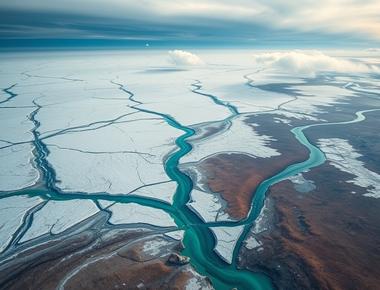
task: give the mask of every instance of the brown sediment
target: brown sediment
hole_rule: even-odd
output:
[[[180,242],[167,237],[162,233],[148,230],[132,229],[105,230],[89,229],[69,236],[64,236],[55,241],[45,241],[43,246],[37,246],[31,245],[31,248],[18,254],[7,262],[3,262],[0,266],[0,289],[14,290],[19,289],[43,290],[58,289],[76,289],[80,290],[127,289],[183,289],[182,285],[186,285],[190,279],[197,279],[199,285],[210,286],[209,280],[193,272],[190,264],[168,263],[168,257],[182,248]],[[159,241],[160,246],[150,246],[146,249],[145,244]]]
[[[295,190],[293,184],[289,181],[284,181],[272,187],[269,195],[273,203],[274,224],[271,230],[262,233],[256,236],[263,244],[262,250],[249,250],[243,247],[241,251],[241,266],[253,270],[266,272],[280,289],[335,289],[340,290],[361,289],[376,290],[380,284],[380,200],[363,196],[364,189],[347,182],[353,177],[338,170],[330,165],[326,164],[304,174],[305,178],[313,180],[317,188],[308,193],[300,193]]]
[[[255,158],[244,154],[236,153],[232,153],[228,154],[224,153],[215,155],[204,160],[199,165],[207,175],[203,179],[212,192],[220,193],[222,197],[226,202],[226,212],[234,219],[242,219],[246,217],[250,209],[250,206],[256,187],[264,180],[280,171],[290,164],[305,160],[308,156],[308,151],[295,139],[293,134],[289,130],[289,125],[274,123],[273,120],[274,115],[267,115],[265,116],[253,116],[247,119],[247,123],[257,123],[261,125],[254,129],[260,134],[264,134],[275,137],[277,141],[273,142],[270,146],[278,150],[282,155],[266,158]]]
[[[270,210],[271,214],[269,230],[254,235],[262,244],[261,248],[252,249],[242,248],[240,254],[240,266],[255,271],[267,272],[279,289],[328,289],[349,290],[363,289],[374,290],[379,288],[380,282],[380,200],[363,196],[365,189],[348,182],[355,177],[340,171],[327,163],[303,174],[305,178],[313,181],[316,187],[307,193],[297,192],[296,187],[289,181],[284,181],[271,187],[267,200],[271,205]],[[358,159],[364,162],[364,166],[375,172],[380,170],[379,156],[380,140],[374,130],[378,125],[378,118],[379,112],[373,112],[366,115],[367,119],[363,122],[352,124],[348,126],[338,126],[316,127],[308,129],[304,134],[316,145],[319,138],[341,138],[347,140],[363,156]],[[352,119],[352,112],[344,116],[345,120]]]
[[[207,172],[206,182],[210,190],[221,194],[222,198],[227,202],[226,211],[233,219],[242,219],[247,215],[250,208],[250,202],[255,188],[265,177],[265,172],[258,170],[256,159],[242,154],[218,154],[202,162],[200,166]]]
[[[191,272],[184,269],[180,270],[166,264],[163,260],[157,259],[152,260],[145,263],[134,263],[116,256],[97,264],[93,264],[85,268],[66,284],[65,289],[69,290],[90,289],[112,289],[116,289],[185,289],[188,283],[194,276]],[[90,281],[88,277],[93,277]]]

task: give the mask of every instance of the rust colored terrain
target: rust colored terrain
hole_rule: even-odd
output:
[[[23,289],[28,290],[49,290],[53,289],[80,290],[129,289],[185,289],[190,280],[195,281],[202,287],[211,287],[209,280],[204,277],[196,275],[188,262],[170,262],[169,258],[174,255],[178,255],[182,248],[181,242],[169,238],[161,233],[129,229],[105,231],[100,232],[96,229],[91,229],[39,245],[33,245],[10,260],[0,265],[0,289],[15,290]]]
[[[262,181],[275,174],[285,168],[290,164],[303,161],[308,158],[308,151],[296,141],[288,125],[273,122],[274,115],[268,115],[264,116],[253,116],[246,121],[253,123],[257,123],[261,125],[254,129],[260,134],[265,134],[270,136],[274,136],[278,140],[271,144],[271,147],[277,149],[282,155],[269,158],[254,158],[247,155],[235,153],[231,154],[219,154],[206,159],[200,163],[201,168],[208,174],[204,178],[209,189],[214,192],[220,193],[222,197],[227,203],[226,212],[233,218],[239,220],[246,217],[250,209],[250,205],[256,188]]]
[[[267,273],[279,289],[294,289],[375,290],[380,288],[380,200],[363,196],[366,190],[346,181],[352,180],[354,176],[340,171],[327,163],[303,174],[306,179],[313,181],[316,187],[307,193],[300,193],[290,181],[284,181],[271,188],[267,200],[269,216],[265,219],[268,230],[254,236],[263,244],[260,248],[250,249],[242,247],[240,255],[241,261],[240,265],[251,270]],[[338,126],[316,127],[308,129],[306,133],[310,141],[317,144],[319,138],[341,138],[348,141],[361,155],[360,159],[369,170],[380,172],[380,140],[374,128],[378,128],[379,112],[367,113],[365,121],[347,126]],[[334,121],[349,120],[353,118],[353,113],[349,111],[342,115],[330,114],[338,119]]]
[[[308,179],[314,180],[317,188],[310,193],[300,193],[295,190],[293,184],[289,181],[282,182],[274,186],[270,192],[275,218],[272,230],[259,234],[258,238],[263,244],[262,251],[242,249],[242,266],[255,270],[263,271],[270,275],[279,289],[325,289],[348,290],[361,289],[374,290],[379,289],[380,281],[380,200],[362,196],[364,189],[346,182],[353,176],[341,172],[327,164],[303,175]]]

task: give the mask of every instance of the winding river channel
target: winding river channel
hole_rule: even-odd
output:
[[[300,143],[308,148],[310,153],[308,159],[303,162],[291,165],[286,168],[282,171],[261,183],[255,193],[250,213],[246,219],[238,222],[217,222],[212,224],[212,226],[235,226],[243,224],[246,225],[243,233],[240,237],[234,252],[233,265],[229,265],[222,261],[213,251],[215,245],[215,241],[213,235],[207,227],[200,225],[200,219],[186,207],[192,187],[191,181],[189,177],[178,170],[178,163],[179,159],[191,150],[191,145],[185,141],[189,137],[194,133],[183,127],[177,127],[187,132],[176,140],[180,150],[174,153],[168,160],[166,164],[166,171],[170,177],[178,182],[178,187],[173,206],[178,214],[173,216],[179,226],[185,228],[185,236],[184,241],[185,249],[183,254],[190,257],[193,265],[199,273],[210,277],[216,289],[230,289],[234,288],[243,289],[272,289],[272,285],[267,277],[244,270],[238,269],[236,263],[239,250],[254,221],[259,214],[263,205],[267,190],[273,185],[291,176],[305,171],[309,169],[323,164],[326,160],[324,155],[317,147],[310,143],[304,133],[306,129],[317,126],[338,125],[342,125],[356,123],[365,120],[365,113],[378,110],[379,109],[367,110],[357,112],[354,119],[347,121],[328,123],[322,123],[303,126],[293,128],[291,131]]]
[[[183,255],[190,257],[191,263],[200,274],[208,276],[216,289],[220,290],[236,288],[241,289],[255,289],[260,290],[273,288],[270,279],[264,275],[252,273],[246,270],[238,269],[237,264],[238,252],[252,225],[262,209],[266,193],[271,186],[291,176],[320,165],[325,162],[325,156],[318,148],[309,142],[304,132],[309,128],[317,126],[340,125],[351,124],[365,120],[364,114],[378,109],[359,111],[354,119],[348,121],[331,123],[322,123],[296,127],[291,130],[297,140],[308,149],[310,153],[308,159],[300,163],[290,165],[275,175],[262,182],[255,192],[249,215],[246,219],[236,222],[217,222],[205,224],[197,215],[186,206],[190,199],[190,194],[193,187],[191,178],[179,170],[179,162],[182,157],[191,151],[192,145],[186,140],[196,133],[192,128],[183,126],[170,116],[165,114],[148,110],[141,108],[142,103],[134,99],[134,95],[121,84],[112,82],[128,95],[128,99],[135,104],[130,106],[136,110],[162,117],[169,125],[184,132],[176,141],[178,149],[170,154],[165,163],[165,169],[168,176],[178,184],[172,205],[160,201],[133,195],[123,196],[108,195],[104,193],[100,194],[75,193],[63,194],[54,187],[55,176],[54,171],[48,164],[46,157],[49,152],[42,142],[37,131],[39,123],[34,119],[40,107],[32,113],[31,118],[36,127],[34,131],[36,150],[37,165],[45,181],[45,190],[37,189],[33,190],[27,189],[7,194],[10,195],[21,194],[38,195],[45,199],[63,200],[80,199],[90,199],[96,201],[100,199],[124,203],[134,202],[143,205],[161,209],[170,214],[179,228],[185,230]],[[208,227],[245,225],[243,233],[240,237],[235,248],[232,265],[227,264],[214,252],[215,238]],[[212,96],[198,92],[200,85],[195,83],[193,92],[212,98],[214,102],[229,109],[232,113],[224,122],[228,122],[239,114],[235,107]],[[28,230],[26,225],[24,231]]]

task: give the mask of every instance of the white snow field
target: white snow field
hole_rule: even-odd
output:
[[[138,223],[149,224],[156,226],[163,227],[175,227],[176,225],[170,215],[162,210],[150,207],[140,205],[136,203],[129,203],[125,204],[117,203],[108,208],[112,213],[111,217],[109,221],[113,224],[134,224]]]
[[[216,195],[212,193],[201,191],[194,188],[191,192],[191,199],[187,205],[189,207],[196,213],[201,217],[204,222],[211,222],[227,220],[232,220],[228,214],[223,211],[223,207],[221,201],[221,197]]]
[[[47,203],[33,214],[33,222],[19,242],[24,242],[46,234],[58,234],[103,210],[111,211],[110,224],[149,224],[160,227],[176,227],[173,218],[162,210],[131,203],[118,203],[116,198],[130,195],[152,199],[151,202],[171,204],[178,185],[166,174],[165,165],[170,155],[178,149],[175,140],[185,133],[181,126],[197,129],[197,134],[188,140],[194,148],[180,160],[181,165],[196,167],[198,161],[215,154],[237,152],[263,158],[278,156],[279,152],[270,146],[276,141],[276,136],[258,135],[254,125],[248,125],[243,121],[251,114],[280,114],[276,121],[291,125],[294,120],[319,121],[319,114],[332,106],[346,103],[364,93],[376,93],[379,86],[378,80],[371,77],[361,64],[350,68],[361,68],[354,74],[319,74],[320,67],[313,61],[300,64],[296,73],[289,74],[289,69],[278,64],[278,58],[288,57],[284,54],[269,55],[269,63],[257,63],[259,53],[246,50],[201,50],[192,52],[200,59],[191,57],[190,64],[170,60],[167,51],[149,49],[137,51],[100,51],[9,53],[0,54],[0,193],[0,214],[3,222],[0,228],[0,248],[5,249],[26,218],[31,217],[29,210],[43,201],[38,197],[25,197],[29,190],[46,192],[47,181],[39,157],[52,173],[50,182],[67,200],[50,200],[46,194]],[[352,182],[367,189],[367,196],[378,197],[378,175],[365,168],[355,150],[341,140],[336,142],[340,150],[347,153],[343,159],[331,147],[329,141],[320,144],[333,165],[356,176]],[[195,184],[189,205],[205,221],[220,221],[230,219],[223,211],[223,202],[217,193],[206,193],[205,186]],[[241,227],[214,227],[213,231],[217,239],[216,252],[230,264],[236,242],[242,231]],[[233,105],[241,115],[231,118],[233,113],[225,104]],[[213,128],[214,133],[204,138],[198,138],[206,132],[206,127]],[[367,57],[357,61],[376,63],[376,59]],[[77,199],[71,193],[83,194],[89,199]],[[8,192],[21,191],[22,195],[9,197]],[[172,232],[171,236],[180,239],[182,234]],[[229,117],[230,126],[222,126]],[[101,209],[91,199],[98,199]],[[211,97],[200,93],[213,95],[221,104]],[[105,194],[110,200],[101,200]],[[202,176],[196,176],[200,183]],[[333,66],[326,67],[333,71]]]
[[[1,199],[0,206],[0,254],[11,241],[12,237],[23,223],[24,219],[27,215],[27,212],[39,204],[42,203],[42,199],[38,197],[34,197],[30,198],[26,196],[13,196]]]
[[[270,142],[276,141],[276,139],[270,136],[260,135],[255,131],[254,126],[246,124],[244,121],[247,117],[243,116],[232,119],[232,124],[229,129],[219,134],[215,134],[210,137],[192,143],[193,147],[192,151],[181,159],[181,163],[187,163],[200,161],[204,158],[217,153],[226,152],[234,152],[245,153],[253,157],[259,157],[266,158],[281,155],[277,150],[270,147]]]
[[[33,215],[33,222],[30,228],[26,231],[25,235],[21,238],[20,242],[24,242],[49,233],[54,234],[58,234],[62,232],[83,220],[97,213],[99,210],[93,201],[89,200],[76,200],[60,201],[50,200],[39,210]]]
[[[33,159],[32,153],[33,147],[31,144],[21,144],[10,147],[4,148],[0,150],[0,191],[8,191],[21,189],[26,187],[31,186],[38,180],[40,176],[38,170],[34,166],[32,161]]]
[[[326,155],[327,160],[335,167],[340,170],[347,173],[351,174],[355,177],[348,182],[367,189],[364,196],[376,198],[380,198],[380,175],[377,173],[370,170],[365,167],[365,163],[358,159],[363,156],[356,151],[348,141],[340,138],[332,138],[330,139],[319,139],[319,144],[320,148]]]
[[[74,132],[55,136],[46,140],[50,153],[48,160],[54,167],[60,182],[57,186],[64,191],[78,191],[91,193],[102,192],[113,194],[126,194],[148,185],[169,181],[164,169],[163,160],[169,152],[176,149],[174,142],[181,132],[169,126],[161,119],[151,119],[148,114],[140,113],[134,115],[124,123],[115,124],[95,130]],[[173,188],[169,186],[166,194],[172,194]],[[163,190],[158,187],[159,192]]]
[[[217,243],[214,250],[223,260],[230,264],[232,263],[233,253],[237,242],[244,229],[244,225],[239,226],[229,227],[210,227],[216,238]]]

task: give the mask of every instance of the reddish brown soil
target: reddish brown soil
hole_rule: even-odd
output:
[[[227,203],[226,211],[233,219],[242,219],[247,216],[256,187],[264,180],[280,171],[290,164],[308,159],[308,151],[296,141],[288,125],[273,123],[272,116],[258,116],[248,121],[263,124],[255,128],[260,134],[266,134],[275,137],[278,141],[272,143],[271,147],[276,148],[282,155],[270,158],[255,158],[242,154],[219,154],[211,157],[203,161],[200,165],[207,174],[204,179],[211,191],[220,193],[222,197]]]
[[[300,193],[296,192],[291,182],[285,181],[274,186],[269,193],[274,205],[274,211],[277,218],[273,230],[264,233],[259,237],[265,248],[261,251],[242,249],[243,260],[242,265],[248,268],[267,272],[281,289],[336,289],[340,290],[361,289],[375,290],[380,288],[380,200],[361,196],[364,190],[344,181],[351,179],[349,175],[340,172],[329,165],[323,165],[306,174],[306,178],[314,180],[317,188],[309,193]],[[356,191],[357,195],[350,192]]]
[[[134,263],[115,255],[115,256],[105,259],[93,264],[91,264],[82,270],[76,275],[65,285],[65,289],[70,290],[105,289],[138,289],[139,285],[152,289],[159,289],[161,283],[162,285],[173,270],[173,268],[166,266],[164,262],[156,259],[146,263]]]
[[[153,233],[129,230],[120,231],[113,235],[102,236],[107,232],[98,233],[94,230],[81,232],[69,237],[64,237],[58,242],[48,242],[42,247],[36,247],[17,256],[9,262],[0,265],[0,289],[15,290],[22,289],[29,290],[45,290],[56,289],[64,285],[64,289],[83,290],[126,289],[184,289],[189,280],[195,277],[190,270],[190,264],[180,265],[167,263],[169,255],[181,249],[180,242],[175,241],[160,234],[153,235]],[[143,244],[157,239],[166,241],[167,245],[151,252],[144,251]],[[202,286],[211,286],[207,278],[197,278]]]

